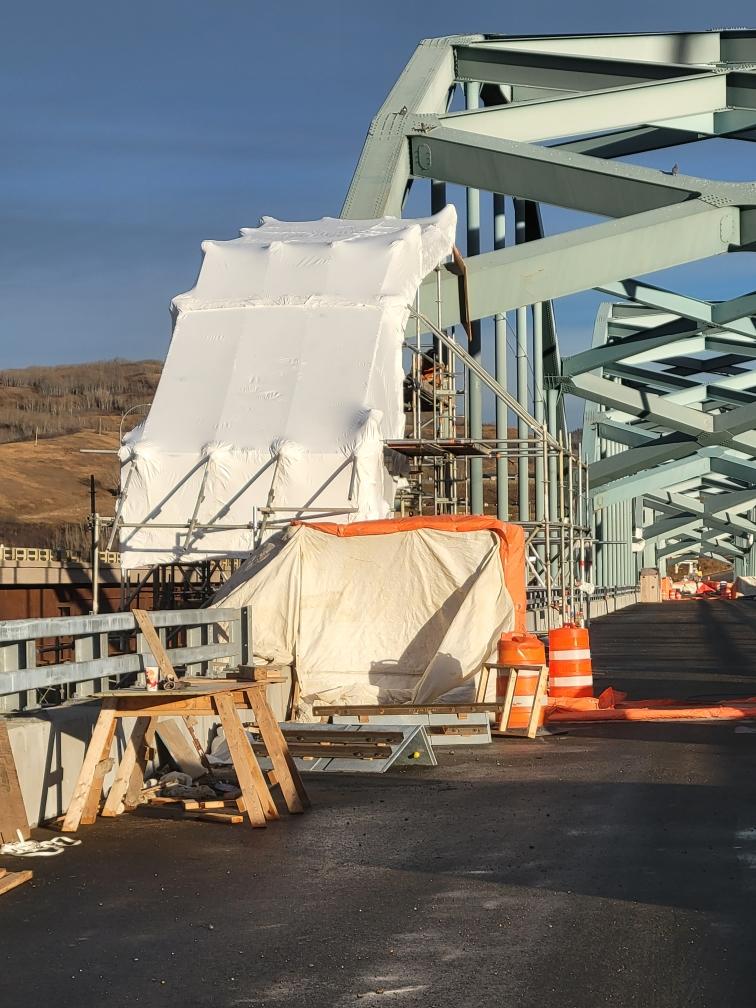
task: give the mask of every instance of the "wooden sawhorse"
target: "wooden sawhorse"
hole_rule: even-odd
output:
[[[488,662],[484,664],[478,686],[478,696],[484,697],[487,691],[491,669],[496,672],[504,671],[508,673],[507,684],[500,716],[496,731],[499,735],[506,733],[514,699],[518,671],[538,672],[538,678],[525,736],[531,739],[536,737],[538,726],[541,704],[548,685],[548,667],[544,665],[522,665],[514,666]]]
[[[143,784],[148,747],[153,739],[158,717],[168,716],[185,718],[197,715],[217,715],[222,725],[250,824],[254,827],[265,827],[269,821],[279,818],[278,811],[238,713],[240,709],[251,709],[273,765],[274,774],[290,813],[301,813],[311,804],[284,737],[267,701],[265,682],[231,680],[202,683],[193,680],[190,686],[175,691],[155,692],[139,689],[118,690],[103,695],[102,705],[62,827],[62,832],[75,832],[79,825],[93,824],[97,815],[105,776],[113,765],[110,754],[118,719],[128,717],[136,720],[102,811],[102,816],[117,816],[123,808],[136,807]]]

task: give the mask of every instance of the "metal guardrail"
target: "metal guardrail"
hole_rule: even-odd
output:
[[[116,685],[124,678],[144,671],[150,651],[130,612],[112,614],[9,621],[0,622],[0,712],[34,708],[44,702],[44,691],[54,689],[63,694],[61,698],[84,697],[103,688],[103,681],[110,686]],[[226,658],[229,665],[246,664],[251,653],[251,611],[245,607],[150,612],[150,616],[174,666],[184,666],[193,673],[206,674],[208,662]],[[62,639],[73,645],[74,660],[46,665],[37,663],[39,642]],[[179,634],[186,639],[182,646],[170,646]],[[69,689],[72,684],[77,687],[73,695]]]
[[[13,547],[0,544],[0,564],[7,562],[56,563],[78,563],[85,565],[90,562],[88,558],[73,554],[63,549],[43,547]],[[121,556],[119,552],[110,550],[101,550],[99,554],[100,563],[113,566],[120,566]]]
[[[628,604],[628,598],[632,596],[631,602],[639,602],[639,585],[624,585],[610,587],[596,587],[591,595],[580,595],[582,602],[582,616],[588,623],[592,619],[616,610]],[[529,626],[532,632],[545,633],[549,627],[547,591],[541,588],[528,588],[526,593],[527,597],[527,610],[530,617]],[[554,613],[559,610],[554,606]]]

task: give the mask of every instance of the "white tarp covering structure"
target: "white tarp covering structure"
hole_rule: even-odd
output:
[[[313,704],[427,703],[443,697],[460,702],[473,700],[476,675],[491,654],[501,633],[514,629],[515,609],[506,583],[499,537],[490,531],[454,532],[425,528],[368,535],[338,536],[303,523],[268,541],[236,573],[212,601],[214,605],[252,607],[254,661],[295,665],[300,687],[300,717],[307,718]]]
[[[738,576],[734,578],[734,587],[736,592],[747,598],[756,597],[756,577],[748,576]]]
[[[293,224],[264,217],[261,227],[242,230],[239,239],[203,243],[204,258],[195,288],[175,299],[173,336],[157,392],[146,422],[128,435],[121,450],[121,497],[117,511],[123,560],[125,568],[181,560],[189,562],[217,555],[246,555],[254,546],[253,524],[261,508],[275,508],[274,516],[290,518],[311,509],[340,512],[335,521],[382,518],[392,513],[395,483],[384,466],[382,441],[404,436],[402,345],[409,307],[423,278],[452,251],[457,213],[450,205],[434,217],[418,220],[387,218],[369,221],[331,219]]]

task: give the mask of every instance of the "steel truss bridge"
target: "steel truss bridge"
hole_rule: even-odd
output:
[[[496,382],[513,393],[549,437],[568,443],[563,398],[568,393],[585,399],[582,449],[587,463],[596,585],[634,584],[640,566],[666,566],[668,558],[708,554],[733,563],[737,574],[756,574],[756,290],[722,302],[697,299],[649,282],[648,275],[684,264],[756,249],[756,185],[710,180],[623,163],[618,158],[718,137],[756,141],[756,30],[664,34],[518,37],[475,35],[429,39],[420,44],[372,122],[341,215],[352,219],[400,214],[411,186],[427,181],[431,211],[446,204],[448,183],[465,187],[466,283],[451,266],[425,281],[419,299],[419,314],[447,333],[466,321],[470,356],[481,362],[484,341],[493,335]],[[560,352],[553,300],[592,289],[608,295],[597,314],[590,347],[564,359]],[[518,468],[517,507],[509,505],[505,462],[497,464],[499,517],[548,522],[554,495],[544,491],[545,468]],[[545,234],[540,203],[590,214],[602,220],[560,234]],[[466,432],[471,440],[483,438],[482,382],[471,371],[465,392]],[[483,512],[483,458],[469,458],[468,509]],[[508,382],[505,338],[509,317],[516,335],[516,373]],[[499,401],[496,412],[499,445],[506,441],[509,410]],[[492,214],[492,227],[481,229],[481,206]],[[515,224],[513,239],[507,233],[507,212]],[[483,248],[482,234],[491,231],[491,248]]]

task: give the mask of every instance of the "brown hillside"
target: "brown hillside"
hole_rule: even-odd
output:
[[[0,371],[0,464],[3,475],[0,497],[0,543],[5,545],[62,547],[76,551],[86,544],[85,518],[89,511],[89,474],[95,474],[99,512],[112,515],[119,471],[116,455],[81,454],[80,449],[118,449],[120,419],[129,409],[151,403],[163,365],[155,361],[128,362],[119,360],[78,365]],[[143,418],[144,410],[136,410],[124,420],[124,430],[128,430]]]

